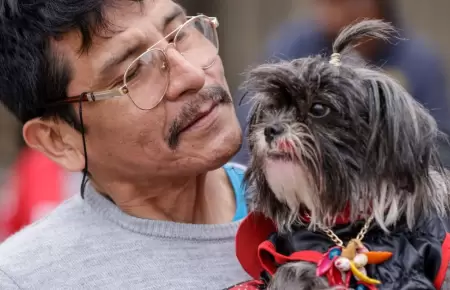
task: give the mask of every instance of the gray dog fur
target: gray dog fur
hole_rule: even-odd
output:
[[[370,67],[361,60],[352,57],[352,49],[359,41],[374,38],[388,40],[398,35],[395,29],[388,23],[378,20],[364,20],[344,29],[334,42],[333,50],[341,59],[339,63],[330,63],[330,59],[320,55],[288,61],[264,64],[250,71],[243,88],[253,96],[254,105],[250,115],[248,136],[251,153],[251,159],[246,178],[250,193],[249,202],[251,210],[261,212],[274,221],[280,231],[290,231],[293,225],[303,223],[298,217],[301,210],[305,209],[310,212],[311,220],[310,227],[313,231],[318,224],[333,226],[336,217],[350,203],[352,221],[358,216],[372,211],[377,225],[386,231],[402,217],[406,217],[408,228],[413,229],[418,215],[424,216],[434,213],[444,217],[447,213],[449,202],[448,187],[450,182],[438,156],[437,140],[442,137],[435,121],[423,106],[414,100],[395,80],[376,68]],[[328,289],[326,280],[316,277],[314,265],[302,262],[280,266],[269,289]],[[294,150],[280,152],[275,145],[282,139]]]

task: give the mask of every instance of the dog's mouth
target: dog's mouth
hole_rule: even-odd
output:
[[[292,142],[285,140],[276,141],[273,147],[267,151],[267,158],[274,161],[280,161],[291,162],[298,161],[298,158],[295,152],[294,146]]]
[[[292,162],[296,160],[295,156],[294,156],[291,154],[282,152],[272,151],[270,152],[268,152],[267,155],[268,159],[279,161]]]

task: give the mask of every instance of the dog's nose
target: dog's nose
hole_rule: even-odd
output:
[[[281,135],[284,131],[283,127],[282,126],[278,124],[274,124],[274,125],[269,126],[264,129],[264,133],[266,141],[267,142],[269,143],[274,140],[275,137]]]

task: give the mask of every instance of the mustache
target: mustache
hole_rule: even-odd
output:
[[[183,106],[180,112],[171,125],[169,129],[168,135],[166,141],[169,147],[173,150],[175,150],[179,143],[179,137],[184,127],[188,124],[195,120],[195,118],[199,115],[199,111],[201,106],[205,101],[212,100],[220,105],[233,103],[232,98],[228,92],[220,85],[212,85],[207,87],[206,87],[199,91],[196,97]]]

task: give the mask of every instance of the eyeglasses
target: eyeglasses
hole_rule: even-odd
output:
[[[150,110],[156,107],[163,99],[166,93],[169,83],[169,71],[168,58],[165,50],[172,45],[188,62],[205,70],[212,66],[215,62],[218,54],[219,44],[217,32],[218,22],[217,18],[203,15],[193,16],[189,17],[187,21],[155,44],[133,61],[126,70],[123,77],[123,85],[114,89],[96,92],[85,92],[80,95],[67,98],[49,105],[54,105],[64,103],[93,102],[127,95],[136,106],[143,110]],[[156,48],[157,45],[173,36],[173,41],[164,49]]]

